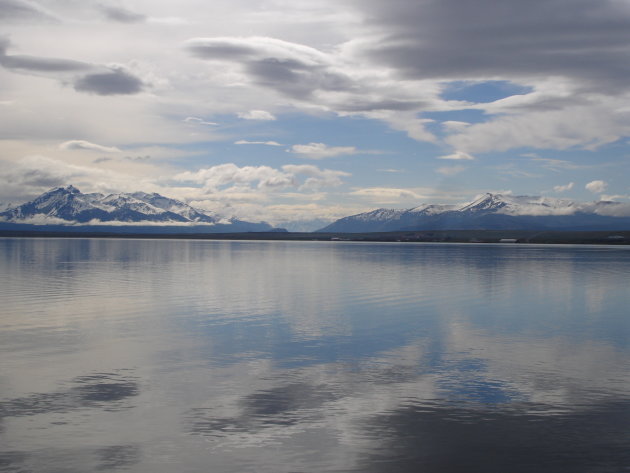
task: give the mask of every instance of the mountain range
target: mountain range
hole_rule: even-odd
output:
[[[49,225],[100,226],[137,227],[172,227],[178,229],[189,227],[203,227],[204,232],[227,232],[272,231],[273,227],[264,222],[254,223],[226,217],[210,212],[196,209],[180,201],[154,193],[141,192],[110,194],[91,193],[87,194],[82,193],[75,187],[71,185],[66,187],[57,187],[24,204],[10,208],[0,213],[0,221],[12,224]]]
[[[459,205],[425,204],[409,209],[379,209],[342,218],[318,230],[321,233],[360,233],[422,230],[557,230],[574,231],[597,230],[630,230],[630,204],[608,201],[582,202],[544,197],[517,196],[487,193],[466,204]],[[139,192],[110,194],[92,193],[84,194],[71,185],[52,189],[29,202],[0,212],[0,229],[24,227],[61,231],[96,231],[148,233],[222,233],[282,231],[264,222],[249,222],[194,208],[183,202],[154,193]]]
[[[591,230],[630,230],[630,204],[609,201],[581,202],[543,197],[518,196],[487,193],[466,204],[460,205],[447,205],[425,204],[409,209],[381,209],[342,218],[317,231],[320,232],[356,233],[419,230],[562,230],[570,231]]]

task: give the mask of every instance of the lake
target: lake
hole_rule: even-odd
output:
[[[89,239],[6,239],[0,239],[0,471],[5,472],[335,472],[484,472],[589,473],[630,471],[630,247],[522,245]]]

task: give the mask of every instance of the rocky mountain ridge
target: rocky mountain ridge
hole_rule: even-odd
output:
[[[345,232],[350,233],[395,231],[404,230],[490,230],[504,229],[525,230],[543,230],[547,229],[566,230],[630,229],[630,204],[609,201],[581,202],[545,197],[517,196],[487,193],[464,205],[447,205],[425,204],[409,209],[380,209],[342,218],[317,231],[320,232]]]
[[[0,212],[0,220],[9,223],[51,224],[130,225],[167,225],[176,226],[195,225],[212,226],[225,231],[269,231],[273,228],[265,222],[254,223],[226,217],[191,207],[183,202],[154,193],[141,192],[110,194],[91,193],[85,194],[75,187],[71,185],[66,187],[57,187],[46,192],[29,202]]]

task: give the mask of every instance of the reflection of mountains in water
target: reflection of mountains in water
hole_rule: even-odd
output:
[[[342,218],[319,230],[319,232],[346,232],[350,233],[419,230],[498,230],[504,229],[519,230],[630,230],[630,204],[606,201],[582,203],[572,201],[549,198],[492,194],[486,194],[471,202],[461,206],[425,204],[409,209],[381,209]]]

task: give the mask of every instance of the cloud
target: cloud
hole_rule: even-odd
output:
[[[615,205],[607,206],[601,208],[595,209],[595,212],[600,215],[615,217],[630,217],[630,203],[616,203]],[[601,198],[602,201],[614,201],[618,198],[629,198],[629,196],[614,196],[602,195]]]
[[[355,188],[349,195],[358,197],[377,205],[407,205],[411,204],[415,206],[422,202],[444,203],[445,202],[469,202],[471,191],[470,189],[456,189],[425,187],[404,188],[390,187],[366,187],[362,188]]]
[[[471,155],[467,153],[461,151],[457,151],[449,155],[439,156],[438,159],[449,160],[474,160],[475,158]]]
[[[590,182],[585,185],[585,189],[591,192],[595,193],[599,193],[604,192],[607,187],[607,183],[605,181],[601,180],[595,180]]]
[[[240,118],[247,120],[272,121],[276,120],[275,116],[268,112],[263,110],[251,110],[247,112],[240,112],[236,115]]]
[[[188,171],[175,175],[173,179],[180,182],[190,182],[202,185],[206,193],[231,192],[250,193],[254,187],[259,190],[267,191],[278,190],[294,186],[300,190],[314,191],[324,187],[334,187],[342,184],[341,178],[350,175],[345,172],[319,168],[312,165],[284,165],[280,170],[267,166],[248,166],[240,167],[232,163],[226,163],[192,172]]]
[[[560,110],[524,112],[517,114],[501,115],[489,121],[470,125],[460,133],[450,135],[444,140],[455,148],[465,150],[471,153],[477,152],[500,151],[523,147],[532,147],[540,149],[567,149],[573,147],[581,147],[587,149],[594,149],[607,143],[613,142],[630,132],[630,112],[626,110],[615,111],[619,106],[618,101],[611,98],[598,97],[599,103],[569,105]]]
[[[630,199],[630,195],[624,194],[619,194],[615,195],[603,195],[601,196],[601,200],[607,201],[611,201],[626,200]],[[630,215],[630,213],[627,214]]]
[[[451,176],[460,173],[466,169],[466,167],[462,166],[449,166],[445,167],[441,167],[436,169],[435,172],[447,176]]]
[[[604,0],[594,3],[589,0],[536,0],[524,3],[519,0],[504,0],[498,9],[496,0],[484,0],[463,4],[458,0],[443,0],[436,2],[409,0],[393,0],[387,4],[374,0],[359,3],[374,34],[362,50],[362,57],[393,68],[406,77],[462,80],[493,77],[512,78],[561,76],[574,78],[587,86],[628,88],[627,76],[630,72],[627,53],[630,43],[630,11],[625,3],[612,0]]]
[[[184,47],[194,56],[201,59],[220,60],[256,60],[273,59],[277,61],[291,62],[295,66],[300,65],[304,67],[322,65],[329,62],[328,56],[314,48],[270,37],[215,37],[213,38],[193,38],[185,42]]]
[[[142,22],[147,20],[147,16],[137,13],[131,11],[124,8],[115,6],[107,5],[100,5],[99,7],[103,14],[109,19],[116,22],[123,23],[135,23]]]
[[[570,190],[574,187],[574,183],[572,182],[569,183],[565,185],[558,185],[553,187],[554,192],[564,192]]]
[[[435,122],[432,119],[418,118],[416,112],[404,112],[378,111],[364,114],[369,118],[382,120],[388,124],[392,129],[402,131],[406,133],[411,138],[418,141],[437,142],[437,137],[426,129],[426,125]]]
[[[142,81],[120,67],[116,66],[105,72],[97,72],[88,74],[78,79],[74,84],[74,89],[78,91],[83,92],[106,96],[113,95],[127,95],[139,93],[143,90],[144,85]]]
[[[541,158],[534,155],[530,156],[532,161],[536,163],[540,163],[544,168],[552,170],[557,172],[567,170],[575,170],[584,168],[586,166],[575,164],[569,161],[557,159],[547,158]]]
[[[534,6],[515,0],[505,0],[497,12],[497,0],[482,0],[462,6],[459,0],[430,1],[394,0],[386,4],[373,0],[352,3],[362,16],[369,35],[357,37],[343,45],[342,50],[356,64],[368,65],[387,72],[393,83],[389,97],[404,84],[424,84],[469,81],[508,81],[529,91],[486,103],[445,101],[437,94],[415,107],[415,111],[475,109],[484,112],[484,123],[468,124],[464,121],[448,120],[441,125],[446,143],[468,153],[500,151],[522,147],[566,149],[576,146],[591,150],[630,134],[630,117],[628,103],[630,64],[628,52],[630,48],[630,9],[625,2],[609,0],[593,3],[588,0],[534,0]],[[414,139],[430,141],[429,134],[410,134]],[[405,97],[404,103],[412,104],[412,97]],[[355,85],[365,87],[363,79]],[[567,18],[567,9],[575,13]]]
[[[400,112],[411,111],[419,109],[424,105],[426,105],[423,101],[413,100],[404,100],[392,98],[384,98],[376,97],[369,99],[358,97],[347,97],[349,99],[339,104],[338,107],[342,112],[349,113],[377,111],[389,111]]]
[[[193,38],[184,43],[184,47],[193,57],[222,64],[238,78],[239,85],[259,87],[274,91],[280,99],[288,100],[292,106],[315,108],[333,112],[343,116],[361,116],[384,121],[394,129],[404,131],[415,140],[434,141],[435,137],[424,128],[425,119],[418,118],[418,111],[434,102],[440,87],[434,84],[397,80],[385,73],[380,65],[373,66],[355,58],[351,47],[341,47],[330,52],[324,52],[305,45],[267,37],[216,37],[212,38]]]
[[[7,69],[14,70],[25,73],[36,73],[75,72],[89,70],[92,66],[83,62],[71,60],[55,58],[48,58],[24,55],[7,55],[7,50],[11,43],[7,38],[0,38],[0,65]]]
[[[44,190],[53,187],[66,185],[81,179],[90,178],[104,178],[105,174],[101,171],[92,168],[65,163],[65,162],[43,156],[30,156],[19,160],[10,170],[0,173],[0,182],[4,181],[3,186],[11,186],[31,189]]]
[[[205,121],[204,119],[197,117],[185,117],[184,122],[192,124],[206,125],[209,126],[216,126],[219,124],[215,122]]]
[[[15,21],[26,20],[32,20],[57,21],[56,17],[38,5],[32,2],[28,2],[20,0],[0,0],[0,19]]]
[[[59,148],[63,150],[84,150],[100,152],[111,153],[116,153],[122,151],[115,147],[110,147],[96,144],[88,141],[80,140],[71,140],[60,144]]]
[[[393,204],[411,200],[414,201],[422,201],[426,196],[410,189],[377,187],[372,187],[370,188],[363,188],[355,190],[350,193],[351,195],[367,199],[373,202],[377,202],[383,204]]]
[[[286,172],[295,176],[303,175],[308,177],[305,181],[299,188],[299,190],[318,190],[323,187],[336,187],[342,185],[342,177],[350,176],[350,174],[346,172],[326,169],[321,169],[312,165],[285,165],[281,168]]]
[[[441,123],[441,125],[445,132],[450,133],[461,132],[467,128],[471,123],[466,122],[450,120],[446,120]]]
[[[506,176],[521,178],[521,177],[528,178],[538,178],[542,177],[541,175],[525,171],[521,169],[516,163],[512,162],[502,164],[493,166],[492,165],[492,169],[496,169],[499,174]]]
[[[140,93],[146,84],[119,65],[111,66],[103,66],[90,64],[85,62],[66,59],[21,55],[7,55],[6,52],[11,43],[5,38],[0,38],[0,66],[18,73],[44,76],[59,80],[64,84],[71,83],[76,91],[102,95],[126,95]]]
[[[137,164],[121,166],[112,166],[116,169],[107,169],[92,161],[87,165],[70,163],[63,160],[40,155],[31,155],[16,161],[10,166],[0,166],[0,200],[24,201],[34,197],[48,190],[52,187],[74,185],[84,192],[134,192],[141,190],[148,192],[158,192],[168,194],[169,190],[158,185],[156,169],[143,165],[141,175],[130,172],[130,166],[141,166]],[[112,160],[114,164],[121,162]]]
[[[345,155],[353,155],[358,153],[357,149],[353,146],[339,147],[330,147],[323,143],[311,143],[303,145],[300,144],[292,146],[289,152],[311,159],[322,159]]]
[[[191,55],[200,59],[234,63],[241,65],[247,77],[260,86],[272,89],[281,95],[301,100],[311,99],[314,93],[324,91],[349,91],[353,85],[353,80],[339,67],[335,67],[336,58],[309,46],[267,37],[250,37],[244,38],[222,37],[212,38],[192,38],[183,45]]]
[[[248,184],[257,183],[257,188],[268,188],[287,187],[293,184],[292,176],[276,169],[266,166],[249,166],[239,167],[232,163],[226,163],[199,170],[194,172],[188,171],[176,175],[172,178],[177,181],[190,182],[203,185],[206,189],[215,190],[222,186],[238,184]]]
[[[239,140],[235,142],[234,143],[234,144],[239,145],[256,145],[279,146],[285,146],[275,141],[253,141],[243,140]]]

